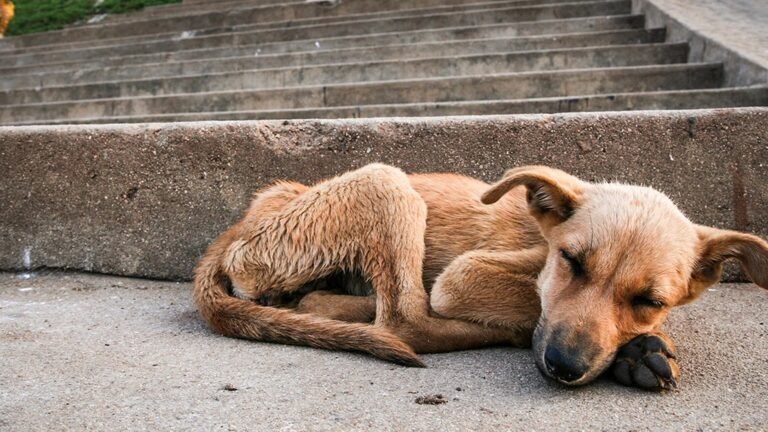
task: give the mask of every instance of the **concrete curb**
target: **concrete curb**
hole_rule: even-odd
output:
[[[745,109],[484,117],[315,121],[283,121],[0,128],[0,211],[0,269],[63,268],[150,278],[189,279],[196,260],[213,237],[233,221],[246,206],[253,191],[279,178],[310,182],[376,161],[394,164],[410,172],[454,171],[493,181],[506,168],[527,164],[547,164],[563,168],[590,180],[615,179],[654,186],[667,193],[695,222],[749,231],[768,238],[768,128],[768,108]]]

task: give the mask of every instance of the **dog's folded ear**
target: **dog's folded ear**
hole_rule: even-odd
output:
[[[697,225],[696,229],[700,240],[700,253],[692,275],[692,284],[704,287],[716,283],[720,280],[724,262],[730,259],[737,259],[744,270],[756,285],[768,289],[768,243],[760,238],[749,234]]]
[[[484,204],[491,204],[497,202],[502,196],[515,187],[523,185],[527,188],[527,200],[532,215],[541,223],[558,224],[569,218],[574,211],[579,205],[586,183],[560,170],[542,166],[524,166],[507,171],[502,179],[493,185],[482,195],[481,200]]]

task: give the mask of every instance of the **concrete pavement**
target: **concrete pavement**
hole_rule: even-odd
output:
[[[667,327],[678,346],[683,378],[678,392],[660,394],[625,388],[605,379],[583,388],[569,389],[546,381],[536,370],[528,350],[501,348],[424,356],[429,368],[413,369],[391,365],[366,356],[230,339],[214,335],[203,326],[192,305],[189,284],[63,273],[25,275],[1,273],[0,282],[0,431],[47,430],[234,430],[301,431],[372,430],[380,431],[561,430],[764,430],[768,417],[764,402],[768,399],[768,293],[750,284],[725,284],[714,287],[698,302],[673,311]],[[448,402],[440,405],[415,404],[416,397],[440,394]]]

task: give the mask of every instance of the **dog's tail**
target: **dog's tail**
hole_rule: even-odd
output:
[[[385,360],[409,366],[425,367],[425,365],[410,347],[399,338],[385,329],[368,324],[350,323],[324,318],[308,314],[300,314],[290,310],[261,306],[252,302],[231,296],[227,290],[228,279],[221,266],[220,255],[216,253],[219,248],[219,238],[209,249],[207,254],[195,270],[194,297],[198,309],[205,320],[214,330],[226,336],[263,341],[306,346],[335,350],[361,351]]]

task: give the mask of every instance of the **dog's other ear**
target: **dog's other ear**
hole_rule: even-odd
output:
[[[507,171],[503,178],[482,195],[481,200],[484,204],[491,204],[496,202],[505,194],[516,186],[524,185],[527,189],[527,200],[531,214],[543,225],[553,226],[567,220],[579,204],[586,184],[577,178],[557,169],[541,166],[524,166]]]
[[[686,302],[696,298],[707,287],[720,281],[724,262],[730,259],[737,259],[744,270],[756,285],[768,289],[768,243],[760,238],[750,234],[696,225],[696,229],[699,237],[699,255],[691,279],[691,288]]]

